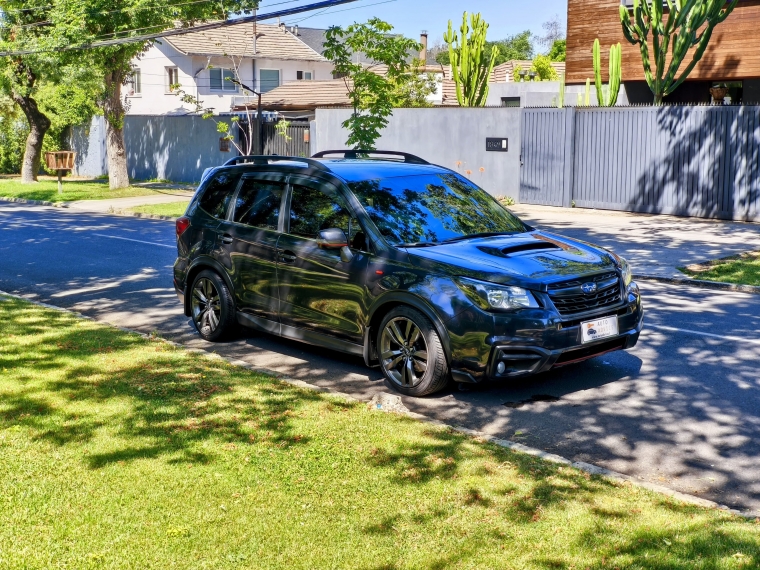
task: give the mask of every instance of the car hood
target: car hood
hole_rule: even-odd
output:
[[[541,231],[532,231],[527,233],[483,238],[475,238],[431,247],[406,249],[413,263],[430,270],[455,276],[464,276],[497,283],[527,286],[544,290],[549,283],[616,269],[615,260],[610,253],[603,249],[584,242]]]

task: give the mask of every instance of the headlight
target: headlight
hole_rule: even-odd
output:
[[[535,298],[531,292],[523,288],[511,286],[504,286],[460,277],[456,279],[457,285],[470,299],[484,309],[512,310],[526,308],[538,308],[539,306]]]
[[[632,272],[630,267],[628,263],[622,258],[618,258],[623,280],[626,287],[631,283],[632,279]]]

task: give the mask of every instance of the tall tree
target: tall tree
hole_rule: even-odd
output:
[[[47,54],[35,54],[0,58],[0,90],[12,99],[22,111],[28,122],[29,126],[21,169],[21,182],[26,183],[36,182],[41,162],[41,157],[44,138],[51,124],[50,119],[40,110],[36,97],[37,90],[43,75],[55,72],[55,66]],[[11,51],[23,50],[28,47],[52,47],[45,29],[51,8],[50,4],[31,8],[26,0],[0,0],[0,49]]]
[[[640,49],[646,80],[654,95],[654,101],[656,105],[662,104],[663,98],[672,93],[688,76],[703,56],[715,27],[726,19],[737,5],[738,0],[666,0],[668,10],[667,19],[665,20],[662,0],[633,0],[633,20],[627,6],[620,5],[620,16],[624,35],[631,44],[638,45]],[[691,48],[695,48],[692,59],[681,72],[681,66]],[[650,58],[649,45],[650,35],[654,62]]]
[[[414,69],[408,62],[409,54],[421,50],[419,42],[391,33],[394,27],[376,17],[365,23],[356,23],[344,28],[337,26],[329,28],[326,33],[323,55],[333,63],[335,75],[344,79],[353,110],[352,116],[342,124],[350,132],[347,144],[356,150],[374,150],[376,141],[380,136],[380,131],[386,126],[395,106],[415,97],[401,87],[413,80]],[[368,65],[354,61],[356,53],[362,53],[373,63]]]
[[[156,0],[48,0],[56,5],[51,15],[57,34],[73,45],[105,39],[123,38],[157,32],[178,26],[190,27],[199,22],[217,19],[225,20],[232,13],[248,13],[258,5],[258,0],[229,0],[223,3],[194,1],[171,2]],[[110,188],[121,188],[129,185],[123,129],[126,112],[121,89],[129,79],[132,71],[132,62],[152,45],[153,41],[139,41],[95,49],[86,53],[78,52],[81,58],[88,58],[100,71],[104,87],[104,94],[100,102],[100,107],[106,119],[106,140]]]
[[[458,34],[453,28],[453,23],[449,21],[448,30],[444,39],[449,46],[449,51],[452,69],[452,74],[456,87],[457,100],[461,107],[476,107],[485,105],[489,89],[488,82],[499,53],[499,47],[493,47],[490,57],[486,56],[485,50],[488,25],[481,17],[479,13],[470,15],[468,23],[468,13],[464,11],[462,24]]]

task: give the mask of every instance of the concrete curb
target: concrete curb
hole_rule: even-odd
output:
[[[0,202],[21,203],[21,204],[36,205],[56,207],[63,208],[67,208],[69,207],[67,202],[53,202],[33,200],[24,199],[20,198],[4,197],[0,197]]]
[[[721,282],[691,279],[687,277],[682,278],[651,275],[635,275],[633,276],[634,280],[660,282],[670,284],[691,286],[701,288],[726,291],[741,292],[756,294],[760,294],[760,287],[756,286],[744,285]]]
[[[760,512],[740,511],[712,501],[677,491],[661,485],[639,480],[633,477],[585,462],[574,462],[564,457],[463,427],[451,425],[418,413],[405,411],[404,415],[427,424],[447,429],[521,453],[533,456],[554,463],[569,466],[592,475],[596,475],[618,483],[626,483],[673,498],[685,503],[705,508],[719,510],[750,520],[760,520]],[[70,314],[83,319],[110,326],[127,333],[134,334],[146,339],[158,339],[173,346],[190,352],[224,360],[230,364],[258,373],[266,374],[295,387],[331,395],[356,403],[368,403],[349,394],[310,384],[301,380],[289,378],[278,372],[265,368],[257,367],[241,360],[224,357],[215,352],[193,347],[130,329],[105,321],[100,321],[78,312],[9,293],[0,290],[0,300],[4,297],[22,300],[46,308]]]
[[[30,200],[18,198],[0,197],[0,202],[5,202],[54,207],[69,209],[69,212],[99,215],[114,215],[124,217],[132,217],[175,222],[178,218],[153,214],[133,213],[123,210],[114,210],[110,212],[96,212],[71,208],[68,202],[53,202]]]

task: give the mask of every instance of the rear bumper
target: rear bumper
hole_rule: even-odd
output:
[[[492,380],[503,380],[533,375],[595,357],[612,351],[630,349],[636,345],[643,326],[643,308],[638,297],[635,302],[613,312],[592,317],[593,319],[617,315],[620,335],[584,345],[581,339],[580,322],[563,323],[557,319],[541,319],[533,315],[521,322],[510,322],[508,329],[515,335],[483,334],[480,345],[459,346],[455,335],[451,335],[453,340],[451,369],[454,380],[459,382],[476,383]],[[497,333],[506,330],[499,322],[500,317],[494,317]],[[504,372],[499,373],[497,367],[500,362],[505,363]]]

